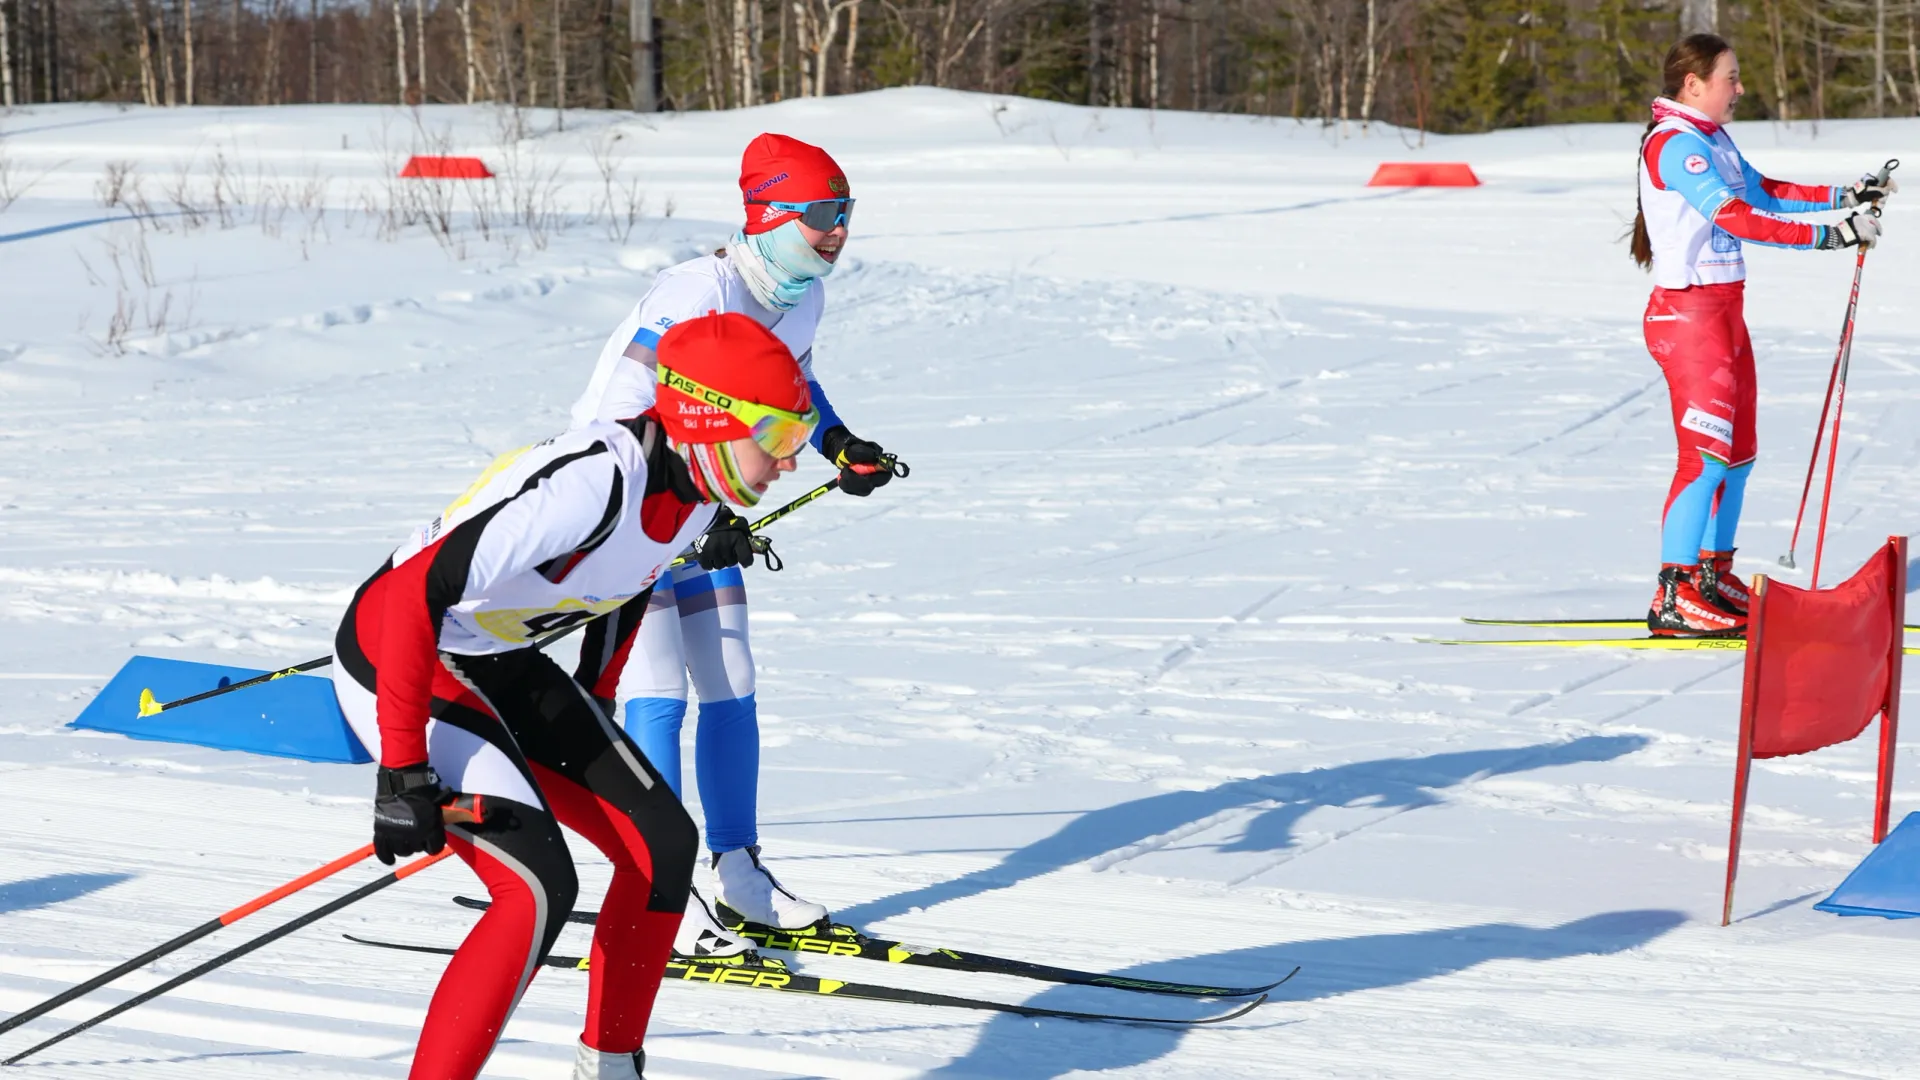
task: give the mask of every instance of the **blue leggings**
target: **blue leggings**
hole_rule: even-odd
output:
[[[1744,490],[1753,461],[1732,467],[1703,453],[1700,474],[1674,495],[1665,515],[1662,530],[1662,563],[1691,566],[1703,552],[1725,552],[1733,549],[1744,498]]]
[[[756,845],[759,744],[753,663],[748,635],[744,580],[738,567],[710,573],[691,564],[677,569],[657,583],[620,685],[627,730],[677,795],[683,795],[681,741],[690,683],[700,699],[695,738],[695,768],[710,851],[723,852]]]

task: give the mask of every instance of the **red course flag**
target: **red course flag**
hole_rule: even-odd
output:
[[[1799,755],[1856,738],[1878,714],[1882,720],[1873,838],[1878,844],[1887,834],[1903,658],[1907,546],[1905,536],[1893,538],[1852,577],[1833,589],[1808,591],[1756,576],[1749,622],[1723,923],[1730,919],[1752,759]]]

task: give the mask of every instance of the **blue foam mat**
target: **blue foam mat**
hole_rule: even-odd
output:
[[[131,658],[73,722],[71,727],[116,733],[139,739],[173,742],[321,762],[362,763],[372,761],[341,715],[330,679],[294,675],[146,717],[138,716],[141,691],[150,688],[160,702],[175,700],[267,673],[261,670],[142,656]]]
[[[1906,816],[1829,897],[1814,906],[1818,910],[1845,916],[1873,915],[1889,918],[1920,918],[1920,811]]]

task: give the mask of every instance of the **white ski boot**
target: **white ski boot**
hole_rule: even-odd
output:
[[[712,855],[712,865],[719,878],[718,915],[730,922],[742,921],[792,931],[814,928],[825,930],[829,914],[824,906],[802,900],[780,884],[759,860],[760,848],[756,845]]]
[[[758,963],[759,959],[754,942],[730,932],[722,926],[705,900],[696,890],[690,890],[688,905],[675,937],[673,951],[677,958],[741,965]]]
[[[630,1053],[606,1053],[590,1048],[582,1041],[578,1041],[576,1047],[576,1060],[572,1075],[573,1080],[643,1080],[645,1053],[643,1049]]]

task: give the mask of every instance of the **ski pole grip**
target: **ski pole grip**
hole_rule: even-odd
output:
[[[892,454],[881,455],[879,462],[854,464],[847,466],[854,472],[861,475],[870,475],[884,471],[890,473],[895,477],[903,479],[910,476],[911,468]]]
[[[467,794],[459,794],[450,802],[440,806],[442,820],[445,825],[480,825],[485,823],[489,812],[483,795]]]

